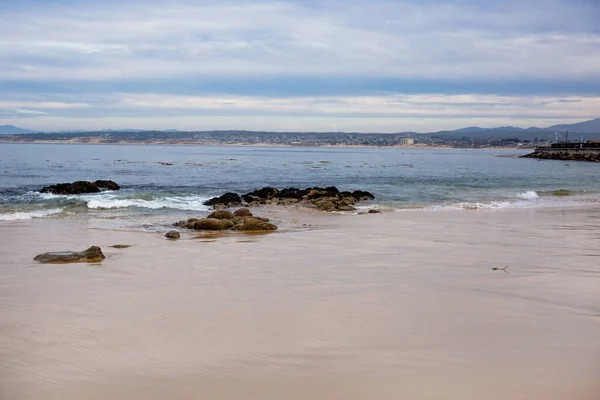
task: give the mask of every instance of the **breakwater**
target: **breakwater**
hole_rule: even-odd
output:
[[[522,157],[526,158],[549,159],[596,162],[600,162],[600,148],[596,147],[542,147],[536,148],[534,152]]]

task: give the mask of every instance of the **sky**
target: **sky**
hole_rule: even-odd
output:
[[[268,0],[101,0],[0,0],[0,124],[10,124],[25,128],[48,131],[79,129],[170,129],[191,130],[236,129],[282,131],[428,132],[473,126],[492,127],[508,125],[526,127],[571,123],[600,117],[600,0]]]

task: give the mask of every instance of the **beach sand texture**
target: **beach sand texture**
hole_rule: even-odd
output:
[[[179,241],[167,241],[162,234],[111,228],[111,220],[81,218],[16,221],[4,224],[0,230],[0,394],[1,400],[42,399],[261,399],[596,400],[600,398],[600,208],[594,207],[502,209],[498,210],[392,212],[375,215],[330,215],[274,210],[268,216],[282,222],[280,231],[267,235],[230,234],[214,238],[185,233]],[[32,262],[35,255],[46,251],[82,250],[92,245],[101,246],[107,258],[100,264],[43,265]],[[110,248],[115,244],[132,244],[128,249]],[[491,269],[508,265],[507,272]]]

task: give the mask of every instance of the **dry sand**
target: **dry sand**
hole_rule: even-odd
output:
[[[0,232],[0,399],[15,399],[277,399],[596,400],[600,398],[600,208],[549,208],[490,211],[406,212],[354,216],[322,215],[273,211],[271,216],[283,221],[281,232],[262,236],[228,235],[216,238],[197,238],[185,233],[179,241],[167,241],[161,234],[108,229],[119,222],[82,219],[53,219],[1,223]],[[39,265],[31,260],[38,253],[55,250],[81,250],[93,244],[101,246],[108,258],[101,264]],[[107,247],[117,243],[134,245],[126,250]],[[490,269],[508,265],[508,273]],[[296,229],[304,223],[317,226]]]

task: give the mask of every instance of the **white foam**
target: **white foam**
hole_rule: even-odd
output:
[[[538,193],[534,191],[527,191],[517,195],[517,197],[521,199],[528,200],[538,199],[539,197]]]
[[[91,209],[117,209],[133,207],[151,209],[170,209],[200,211],[206,211],[210,208],[203,204],[209,197],[193,196],[160,197],[150,200],[131,198],[120,198],[114,195],[107,195],[105,196],[90,196],[85,198],[87,201],[87,207]]]
[[[63,209],[58,208],[56,209],[42,210],[26,212],[18,212],[7,214],[0,214],[0,220],[4,221],[25,220],[36,218],[41,218],[59,213],[63,211]]]

